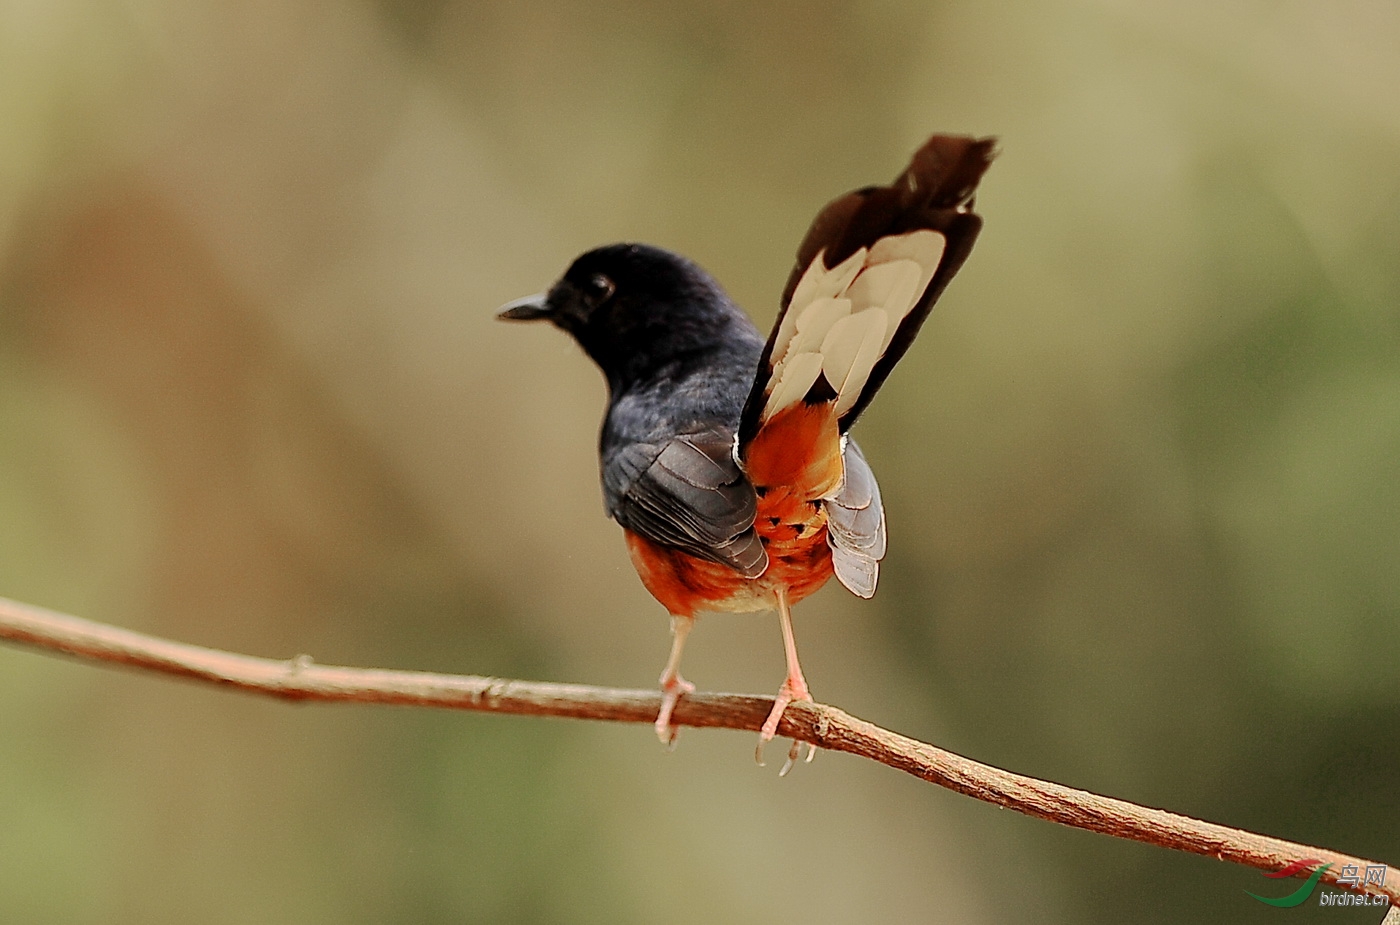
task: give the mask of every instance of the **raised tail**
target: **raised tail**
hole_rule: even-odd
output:
[[[759,493],[760,517],[771,513],[774,524],[807,515],[826,524],[835,574],[848,589],[865,598],[874,594],[885,546],[885,524],[876,479],[856,446],[844,436],[909,346],[933,305],[969,254],[981,227],[981,218],[971,211],[976,187],[995,154],[995,140],[939,135],[929,138],[893,184],[854,191],[833,201],[817,216],[803,242],[784,293],[782,309],[761,356],[757,375],[739,422],[738,457]]]
[[[758,372],[740,421],[739,444],[741,460],[759,430],[784,410],[801,401],[810,406],[830,402],[841,434],[849,429],[911,343],[940,294],[968,256],[981,227],[981,218],[971,211],[976,186],[995,154],[995,139],[934,135],[915,153],[910,164],[891,185],[862,188],[834,200],[817,215],[802,244],[783,296],[783,307],[761,357]]]

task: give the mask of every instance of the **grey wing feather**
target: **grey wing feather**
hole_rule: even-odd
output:
[[[843,452],[845,476],[841,490],[828,501],[828,542],[832,550],[833,566],[837,579],[854,594],[867,599],[874,595],[878,579],[879,562],[886,553],[886,526],[878,485],[872,470],[854,441],[848,441]]]
[[[869,599],[874,596],[878,580],[879,562],[863,555],[852,553],[833,544],[832,553],[832,562],[834,573],[843,586],[861,598]]]
[[[757,502],[755,490],[732,456],[733,436],[717,429],[675,436],[663,443],[633,443],[609,455],[603,466],[604,495],[608,513],[624,527],[648,539],[709,560],[727,564],[746,577],[755,579],[767,569],[768,558],[753,527]]]

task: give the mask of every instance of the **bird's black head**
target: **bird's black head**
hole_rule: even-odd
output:
[[[506,320],[547,320],[571,334],[603,370],[613,388],[658,375],[680,363],[726,348],[737,339],[746,345],[759,337],[748,317],[734,305],[711,276],[688,259],[662,249],[640,244],[615,244],[594,249],[577,258],[558,282],[546,293],[511,302],[498,315]]]

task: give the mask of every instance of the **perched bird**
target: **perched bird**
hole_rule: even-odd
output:
[[[976,187],[994,155],[994,139],[936,135],[926,141],[892,185],[862,188],[834,200],[818,214],[798,251],[777,321],[766,342],[749,318],[703,269],[682,256],[644,244],[612,244],[582,254],[547,292],[504,305],[499,318],[548,321],[572,335],[606,376],[610,396],[600,435],[601,480],[607,513],[622,526],[631,559],[645,587],[671,614],[673,644],[659,683],[664,696],[655,727],[662,742],[674,742],[673,710],[679,698],[695,688],[680,675],[681,653],[698,611],[778,611],[788,672],[759,738],[758,759],[790,702],[812,700],[796,654],[790,609],[833,576],[862,599],[873,596],[886,544],[885,520],[875,476],[847,432],[910,345],[932,306],[969,254],[982,223],[972,209]],[[784,773],[799,753],[794,741]]]

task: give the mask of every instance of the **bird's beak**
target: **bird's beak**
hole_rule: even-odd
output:
[[[525,321],[538,320],[551,318],[555,313],[548,301],[548,293],[538,293],[509,302],[498,311],[497,317],[502,320]]]

